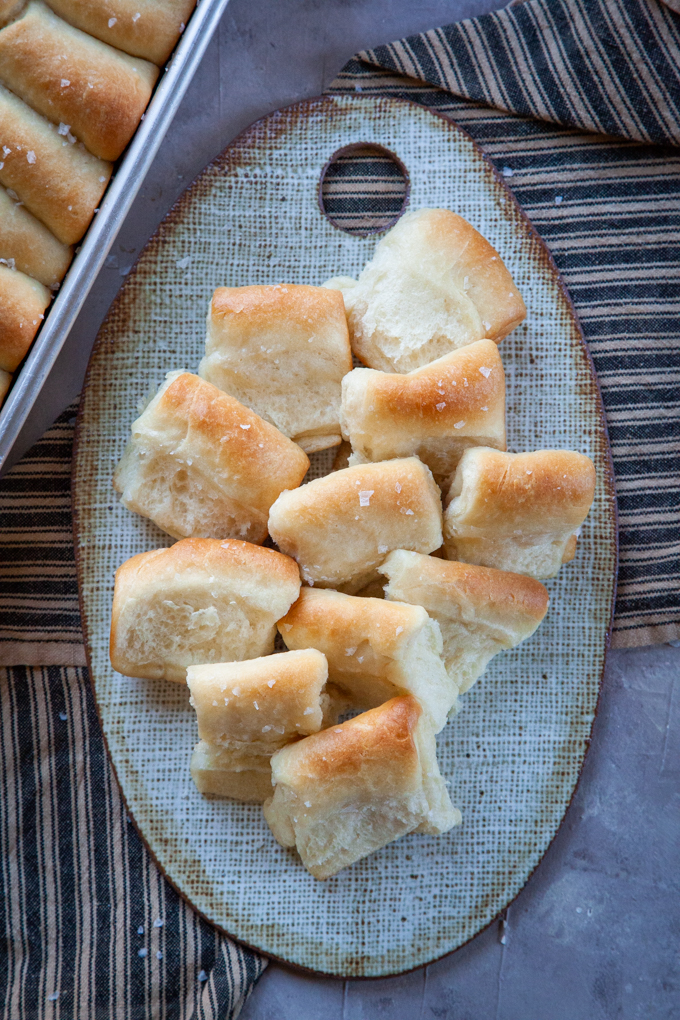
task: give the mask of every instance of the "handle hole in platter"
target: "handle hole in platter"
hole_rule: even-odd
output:
[[[409,199],[410,183],[408,171],[396,155],[384,147],[371,143],[357,143],[337,150],[323,168],[319,182],[318,198],[321,211],[335,228],[354,235],[365,236],[383,231],[394,225],[404,212]]]

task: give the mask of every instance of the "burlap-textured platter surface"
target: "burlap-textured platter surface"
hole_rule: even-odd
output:
[[[574,316],[544,248],[472,141],[449,121],[398,99],[318,98],[276,113],[247,130],[190,187],[151,240],[111,310],[98,338],[82,403],[74,475],[77,551],[86,641],[99,710],[110,753],[131,814],[163,871],[190,902],[225,932],[269,954],[317,971],[344,976],[375,976],[399,972],[438,958],[469,940],[516,896],[553,838],[577,782],[596,706],[610,618],[616,563],[615,512],[606,436],[597,389]],[[528,305],[527,321],[500,345],[507,375],[509,450],[568,447],[592,456],[599,476],[595,503],[582,532],[576,559],[548,584],[553,605],[534,638],[496,660],[438,739],[440,765],[464,824],[442,837],[408,836],[323,883],[307,875],[294,854],[275,844],[258,806],[202,799],[189,778],[189,757],[198,735],[186,688],[179,685],[124,678],[112,671],[107,654],[114,570],[131,555],[173,542],[149,522],[120,507],[110,479],[141,401],[175,368],[196,369],[203,350],[207,304],[215,286],[286,282],[319,284],[332,275],[356,275],[374,250],[376,239],[337,231],[320,211],[317,196],[320,175],[330,156],[345,145],[376,142],[397,155],[410,174],[410,208],[445,205],[463,215],[491,241],[505,259]],[[313,477],[329,469],[329,455],[316,455]]]

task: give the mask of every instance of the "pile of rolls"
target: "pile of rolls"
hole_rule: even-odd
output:
[[[118,567],[110,629],[112,667],[127,676],[188,683],[200,736],[190,763],[200,793],[263,803],[265,817],[278,843],[296,849],[310,874],[323,880],[408,832],[443,833],[462,820],[437,764],[435,739],[494,657],[532,636],[548,611],[549,595],[542,582],[574,557],[578,535],[594,498],[595,470],[588,457],[570,450],[506,451],[505,376],[498,344],[526,316],[525,304],[499,254],[470,224],[449,210],[425,209],[406,214],[381,241],[358,279],[336,278],[319,287],[286,284],[217,289],[209,305],[205,354],[196,372],[172,371],[137,419],[113,479],[123,504],[179,540],[169,547],[141,553]],[[304,483],[311,454],[337,446],[333,472]],[[352,368],[352,353],[367,367]]]
[[[30,0],[0,0],[0,403],[8,391],[13,375],[28,351],[72,259],[75,245],[80,241],[100,203],[115,165],[132,137],[147,106],[160,71],[174,47],[196,0]]]

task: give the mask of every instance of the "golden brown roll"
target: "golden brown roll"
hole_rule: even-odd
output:
[[[549,603],[549,593],[539,581],[522,575],[464,563],[445,560],[408,551],[398,550],[390,554],[379,569],[390,580],[385,591],[386,599],[421,607],[439,624],[443,640],[443,656],[449,676],[455,683],[461,693],[466,692],[483,673],[491,659],[502,650],[512,648],[532,635],[546,614]],[[296,603],[289,613],[294,612]]]
[[[187,683],[191,692],[191,703],[196,712],[200,742],[195,749],[191,763],[192,776],[200,792],[261,802],[272,794],[270,759],[274,752],[289,743],[317,731],[331,720],[327,713],[331,701],[324,690],[328,674],[327,660],[318,650],[310,649],[280,653],[246,661],[192,666],[187,670]]]
[[[32,277],[47,287],[56,287],[64,277],[72,257],[72,248],[59,242],[49,230],[20,204],[11,199],[4,188],[0,187],[0,258],[11,267]]]
[[[51,300],[51,292],[41,284],[22,273],[11,269],[4,265],[0,265],[0,368],[6,372],[14,372],[26,354],[44,318],[44,313]]]
[[[416,698],[429,716],[436,733],[442,729],[457,700],[458,688],[448,677],[442,658],[442,638],[438,627],[420,605],[405,605],[380,599],[353,596],[330,590],[302,588],[298,599],[277,626],[287,647],[292,649],[315,648],[324,654],[328,662],[329,681],[348,698],[352,706],[362,709],[372,708],[398,695],[409,694]]]
[[[557,575],[561,564],[573,559],[579,530],[589,511],[593,500],[596,477],[592,461],[581,453],[565,450],[541,450],[529,453],[512,454],[484,448],[466,450],[459,463],[448,494],[444,522],[445,545],[448,558],[541,578]]]
[[[173,537],[237,538],[259,543],[266,539],[269,508],[283,490],[298,487],[310,463],[301,449],[244,405],[196,375],[181,371],[169,373],[156,396],[132,426],[132,436],[114,474],[114,487],[122,493],[121,501],[127,508],[149,518]]]
[[[409,832],[441,834],[460,822],[460,812],[453,807],[437,764],[435,739],[430,726],[417,701],[410,697],[399,697],[345,722],[307,737],[276,752],[271,760],[274,794],[264,805],[264,815],[277,841],[284,847],[296,847],[305,866],[316,879],[325,879]]]
[[[0,405],[1,407],[9,390],[12,380],[12,375],[4,370],[0,369]]]
[[[199,367],[199,374],[255,411],[309,453],[339,444],[341,440],[339,421],[342,377],[352,369],[352,362],[347,325],[341,294],[324,288],[301,285],[275,285],[216,289],[211,301],[207,323],[206,353]]]
[[[526,308],[508,270],[491,244],[461,217],[446,209],[422,209],[405,215],[378,244],[373,256],[356,281],[346,278],[331,280],[325,284],[341,290],[345,300],[353,352],[369,367],[388,372],[407,372],[427,364],[456,349],[484,338],[498,342],[525,318]]]
[[[342,589],[350,594],[360,591],[378,577],[377,568],[391,550],[402,547],[429,554],[441,545],[441,502],[440,493],[428,468],[414,457],[346,468],[310,482],[295,490],[284,492],[271,507],[268,531],[281,550],[298,561],[303,578],[308,584]]]
[[[124,675],[184,683],[188,665],[248,660],[273,652],[277,622],[299,595],[300,581],[296,562],[273,550],[234,540],[184,539],[170,547],[139,554],[122,563],[116,573],[111,626],[110,657],[113,668]]]
[[[416,455],[429,466],[438,482],[448,479],[465,449],[471,446],[487,446],[504,450],[506,444],[505,421],[505,380],[502,362],[495,342],[484,339],[469,345],[408,374],[387,373],[365,368],[355,369],[343,378],[341,421],[343,436],[351,442],[353,453],[350,464]]]
[[[175,46],[196,4],[196,0],[50,0],[50,6],[64,19],[85,32],[131,55],[142,57],[160,66],[164,64]]]
[[[82,238],[111,176],[112,166],[91,154],[79,143],[71,144],[66,137],[60,135],[57,127],[41,116],[5,88],[0,85],[0,184],[13,191],[31,213],[41,220],[63,244],[74,244]]]
[[[82,141],[89,151],[103,160],[116,160],[130,140],[148,103],[159,72],[154,64],[121,52],[73,27],[58,17],[40,0],[31,0],[20,16],[0,31],[0,80],[31,107],[59,126],[65,141],[74,136]]]

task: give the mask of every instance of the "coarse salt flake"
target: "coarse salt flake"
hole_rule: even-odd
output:
[[[158,928],[162,927],[164,923],[163,919],[159,918],[157,918],[154,922],[154,928]]]
[[[379,554],[383,554],[387,553],[389,548],[387,545],[382,544],[378,546],[378,550]]]
[[[192,260],[191,255],[188,255],[176,261],[177,268],[182,269],[188,268]]]
[[[63,78],[61,80],[61,87],[64,88],[70,86],[70,80]]]
[[[463,420],[453,424],[455,429],[459,429],[465,426],[466,422]]]
[[[437,411],[442,411],[446,406],[446,402],[441,402],[435,405]]]
[[[506,166],[502,168],[502,173],[504,177],[511,177],[515,174],[512,168]]]
[[[29,150],[26,157],[29,164],[35,164],[36,160],[36,156],[34,151],[33,150]]]
[[[400,483],[398,481],[395,485],[395,490],[398,494],[399,493],[402,491],[402,487]]]
[[[137,23],[136,22],[141,16],[142,15],[138,12],[132,16],[132,19],[133,23]]]
[[[111,17],[108,21],[108,27],[111,28],[117,23],[117,18],[113,17]]]
[[[354,655],[356,651],[356,646],[352,647],[350,647],[345,649],[345,655],[348,656]]]
[[[272,689],[276,682],[276,680],[275,679],[272,679],[268,681],[268,687]]]
[[[310,801],[305,801],[304,803],[305,807],[309,808],[312,806]]]
[[[359,490],[359,498],[360,506],[365,507],[370,505],[370,498],[374,493],[375,490]]]
[[[561,204],[563,200],[563,196],[561,195],[557,195],[554,200],[556,205],[560,205]]]
[[[240,426],[241,429],[246,430],[250,429],[251,427],[250,423],[246,425],[242,424]]]
[[[483,411],[487,411],[489,410],[488,406],[482,406],[481,409]]]
[[[147,948],[143,947],[138,950],[138,956],[142,958],[146,957],[148,952]]]
[[[490,376],[492,369],[488,367],[484,366],[480,366],[482,367],[479,367],[479,371],[486,379]]]
[[[307,715],[312,714],[313,710],[312,706],[307,706],[309,707],[306,707],[303,713],[303,715]]]
[[[396,628],[396,632],[395,636],[397,636],[405,629],[401,626],[399,626]]]

